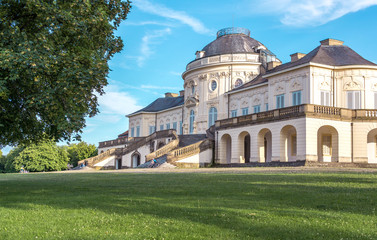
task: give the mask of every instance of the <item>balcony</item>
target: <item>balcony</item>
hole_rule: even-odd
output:
[[[377,121],[377,109],[359,109],[355,110],[351,109],[340,108],[324,106],[309,104],[304,104],[302,105],[294,106],[253,114],[232,118],[216,121],[216,128],[219,129],[229,127],[236,127],[243,125],[247,125],[261,123],[266,123],[270,121],[276,121],[304,117],[320,118],[322,119],[352,121],[366,121],[370,120]]]

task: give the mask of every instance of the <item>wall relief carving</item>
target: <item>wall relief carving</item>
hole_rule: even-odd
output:
[[[348,77],[345,78],[347,79],[345,84],[344,85],[344,90],[360,90],[361,88],[361,83],[359,81],[355,80],[356,79],[352,76]]]

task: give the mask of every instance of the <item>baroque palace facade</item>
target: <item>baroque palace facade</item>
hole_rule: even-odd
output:
[[[215,40],[196,53],[196,58],[188,64],[183,74],[184,88],[179,94],[167,93],[165,98],[159,98],[146,107],[129,115],[129,130],[127,134],[116,139],[100,143],[97,159],[88,160],[93,166],[110,168],[135,167],[153,159],[161,159],[177,166],[201,166],[213,163],[219,164],[278,161],[282,162],[303,161],[326,162],[377,163],[377,65],[365,59],[338,40],[330,39],[320,41],[320,45],[307,54],[299,53],[292,54],[290,62],[282,64],[280,60],[260,42],[250,37],[249,30],[242,28],[227,28],[219,31]]]

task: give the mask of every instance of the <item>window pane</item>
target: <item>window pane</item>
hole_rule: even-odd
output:
[[[355,109],[360,109],[361,105],[360,96],[361,95],[359,91],[355,91],[357,92],[354,92],[355,96],[355,106],[354,104]]]
[[[351,91],[347,92],[347,107],[352,109],[353,107],[353,92],[349,92]]]

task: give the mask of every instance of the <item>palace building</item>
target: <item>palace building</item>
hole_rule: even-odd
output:
[[[320,45],[307,54],[295,53],[291,55],[291,61],[283,64],[265,45],[250,37],[249,30],[242,28],[226,28],[218,31],[216,39],[197,52],[194,60],[187,64],[186,71],[182,73],[183,89],[179,94],[166,93],[164,98],[159,98],[144,108],[129,115],[129,129],[127,134],[120,135],[117,139],[99,142],[99,156],[84,161],[90,166],[100,168],[113,168],[158,166],[164,163],[182,167],[189,166],[203,166],[215,163],[220,164],[258,162],[294,162],[298,161],[354,163],[377,163],[377,65],[363,58],[340,40],[328,39],[320,41]]]

